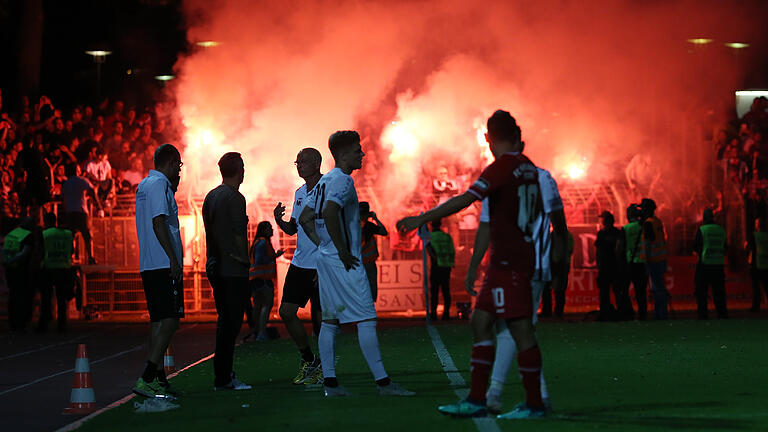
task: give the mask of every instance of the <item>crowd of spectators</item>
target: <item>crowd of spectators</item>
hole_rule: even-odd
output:
[[[722,174],[716,178],[719,189],[716,195],[717,201],[715,216],[719,223],[723,224],[728,232],[730,261],[734,263],[743,262],[743,246],[753,231],[756,219],[768,217],[768,141],[765,136],[768,132],[768,98],[762,96],[754,99],[750,109],[742,118],[734,120],[718,127],[714,134],[714,145]]]
[[[90,203],[94,208],[109,209],[114,205],[117,194],[133,192],[140,181],[153,165],[152,158],[155,148],[160,144],[172,138],[166,126],[169,120],[159,104],[145,109],[126,107],[122,101],[106,99],[97,106],[79,105],[66,109],[53,104],[52,100],[43,94],[35,103],[24,97],[18,109],[9,112],[3,102],[0,90],[0,212],[3,233],[13,228],[19,219],[28,216],[37,217],[41,210],[54,212],[62,199],[62,185],[72,173],[78,172],[92,184],[99,203]]]

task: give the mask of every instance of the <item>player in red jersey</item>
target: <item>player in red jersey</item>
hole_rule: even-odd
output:
[[[520,129],[509,112],[498,110],[488,119],[486,139],[495,158],[468,190],[419,216],[407,217],[397,222],[398,230],[408,231],[428,222],[456,213],[476,200],[488,197],[490,216],[490,266],[477,299],[471,322],[474,339],[471,358],[471,389],[468,398],[455,404],[440,406],[438,411],[454,416],[473,417],[486,415],[485,394],[494,357],[494,325],[497,319],[504,319],[519,349],[517,358],[526,394],[526,402],[515,407],[516,418],[541,418],[546,412],[540,393],[540,374],[542,361],[532,322],[533,307],[531,279],[535,264],[534,246],[532,242],[533,226],[538,215],[542,210],[537,168],[527,157],[521,154],[523,146]]]

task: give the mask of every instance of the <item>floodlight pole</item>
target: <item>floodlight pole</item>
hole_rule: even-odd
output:
[[[91,51],[86,51],[86,54],[91,55],[96,65],[96,79],[97,99],[100,103],[101,97],[101,68],[103,63],[105,62],[106,56],[111,54],[111,51],[101,50],[95,50]]]

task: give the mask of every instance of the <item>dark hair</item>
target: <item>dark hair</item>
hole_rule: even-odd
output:
[[[437,230],[441,228],[441,219],[437,219],[431,222],[432,230]]]
[[[76,175],[76,164],[67,164],[65,167],[65,173],[67,177],[71,177]]]
[[[244,165],[244,163],[240,153],[236,152],[228,152],[223,155],[220,159],[218,163],[222,177],[227,178],[233,177],[237,175]]]
[[[519,142],[521,139],[521,131],[514,118],[508,111],[498,110],[493,113],[493,115],[487,119],[487,125],[488,135],[495,140],[504,140],[512,142],[513,144]]]
[[[359,203],[359,212],[362,213],[369,213],[370,211],[370,206],[368,202],[366,201],[362,201],[360,202]]]
[[[43,217],[44,223],[47,226],[54,226],[56,225],[57,219],[56,214],[55,214],[51,212],[47,212],[49,213],[45,213]]]
[[[346,130],[344,131],[338,131],[332,134],[329,138],[329,148],[334,158],[337,159],[340,153],[352,146],[360,143],[360,135],[355,131]]]
[[[306,152],[306,153],[311,155],[312,157],[317,159],[320,162],[322,162],[322,156],[320,152],[316,149],[314,148],[308,147],[300,150],[299,155]]]
[[[712,209],[708,208],[704,210],[703,215],[703,223],[707,224],[711,224],[714,223],[714,213]]]
[[[257,226],[256,235],[255,233],[255,238],[264,237],[266,237],[266,233],[268,228],[272,229],[271,228],[271,223],[268,221],[261,221]]]
[[[179,151],[172,144],[166,143],[161,145],[155,150],[153,158],[155,168],[163,167],[171,161],[177,156],[181,157]]]

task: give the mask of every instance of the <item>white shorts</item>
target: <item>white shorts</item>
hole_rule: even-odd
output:
[[[376,312],[369,285],[367,274],[363,266],[359,265],[355,268],[347,271],[338,257],[330,257],[321,253],[317,257],[317,266],[320,300],[323,320],[338,320],[340,324],[363,321],[376,318]]]

